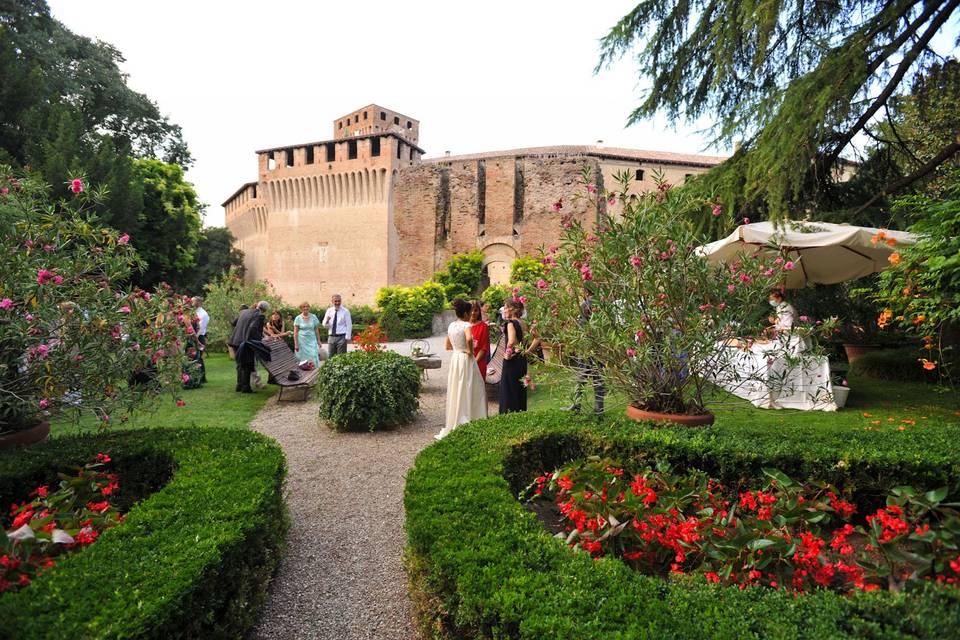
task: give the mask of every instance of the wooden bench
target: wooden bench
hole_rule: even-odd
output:
[[[319,368],[307,371],[300,369],[294,354],[284,340],[280,339],[265,340],[263,344],[269,348],[272,360],[262,362],[271,375],[270,382],[276,384],[280,387],[280,394],[277,401],[281,400],[285,389],[298,388],[304,389],[303,400],[307,399],[309,389],[313,387],[318,377],[320,370]],[[299,377],[297,380],[289,380],[291,371],[296,372]]]

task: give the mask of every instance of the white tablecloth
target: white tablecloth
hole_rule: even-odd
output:
[[[730,392],[749,401],[759,408],[837,411],[833,396],[829,363],[826,357],[801,357],[805,346],[799,338],[792,337],[786,342],[755,342],[746,349],[726,343],[716,343],[721,355],[718,368],[712,377],[715,383]],[[802,362],[789,362],[787,354],[800,358]]]

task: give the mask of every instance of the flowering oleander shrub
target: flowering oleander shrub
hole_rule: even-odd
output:
[[[102,532],[115,526],[123,519],[111,501],[119,489],[118,476],[105,470],[105,465],[111,461],[109,456],[99,453],[94,460],[79,469],[75,475],[59,474],[60,483],[58,488],[52,489],[46,485],[38,487],[30,494],[30,499],[10,507],[11,525],[0,537],[0,594],[29,585],[31,581],[55,564],[55,558],[64,553],[92,544]]]
[[[319,401],[319,414],[338,430],[375,430],[397,426],[410,422],[415,416],[419,407],[419,395],[421,387],[420,372],[412,359],[394,352],[375,349],[371,351],[359,350],[339,355],[326,362],[318,379],[317,394]]]
[[[856,506],[827,484],[798,485],[778,470],[766,469],[767,484],[758,489],[731,494],[720,484],[701,472],[675,473],[666,463],[631,475],[613,460],[593,457],[538,477],[532,485],[533,494],[553,493],[564,523],[560,536],[571,547],[581,549],[596,557],[615,555],[646,574],[698,573],[711,582],[743,588],[758,586],[787,589],[801,594],[821,587],[846,592],[885,589],[899,591],[912,584],[925,581],[960,585],[960,515],[953,504],[945,504],[946,488],[923,493],[906,486],[893,489],[885,505],[855,525]]]
[[[185,353],[195,342],[188,303],[164,287],[157,291],[125,290],[131,274],[143,264],[129,243],[130,237],[99,225],[94,211],[103,193],[89,190],[79,177],[71,181],[72,201],[50,203],[45,186],[30,178],[14,178],[0,166],[0,274],[0,432],[20,430],[59,412],[95,414],[105,426],[122,419],[126,411],[168,389],[174,394],[183,382]]]
[[[597,211],[597,225],[585,226],[574,215],[564,214],[562,201],[553,206],[564,229],[561,242],[545,249],[542,258],[547,273],[520,293],[539,334],[561,344],[571,355],[596,361],[613,384],[625,392],[634,406],[652,411],[677,414],[704,413],[705,392],[714,378],[744,384],[754,380],[735,365],[736,351],[723,345],[735,345],[747,350],[754,341],[764,337],[763,323],[757,321],[759,306],[765,304],[769,291],[782,285],[785,273],[800,266],[774,252],[743,258],[727,265],[712,265],[698,249],[705,240],[697,234],[685,213],[702,205],[660,178],[657,190],[637,196],[628,194],[629,177],[625,175],[620,193],[603,192],[593,184],[589,169],[584,169],[585,194]],[[789,364],[779,375],[781,384],[792,367],[802,366],[821,355],[813,336],[832,332],[835,322],[812,322],[772,341],[765,355]],[[581,320],[581,303],[588,294],[593,300],[589,319]],[[755,380],[776,388],[778,380],[763,370]],[[621,204],[623,216],[608,215],[606,207]]]

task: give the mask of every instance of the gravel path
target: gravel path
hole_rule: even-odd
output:
[[[391,640],[416,638],[412,612],[401,556],[405,541],[403,501],[404,477],[418,452],[433,441],[433,435],[443,427],[446,378],[446,367],[430,372],[421,395],[421,415],[415,423],[397,430],[372,433],[337,433],[318,421],[316,401],[278,403],[272,399],[250,425],[253,429],[278,440],[286,455],[288,466],[286,493],[291,522],[286,551],[251,638],[366,639]],[[400,352],[409,350],[409,343],[390,346]]]

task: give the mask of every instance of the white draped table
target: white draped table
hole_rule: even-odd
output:
[[[716,346],[722,355],[720,365],[712,378],[715,383],[737,396],[746,399],[759,408],[837,411],[833,396],[829,362],[826,357],[804,357],[800,363],[788,361],[787,354],[799,358],[805,349],[803,341],[797,337],[790,337],[785,343],[780,341],[756,341],[748,345],[719,341]]]

